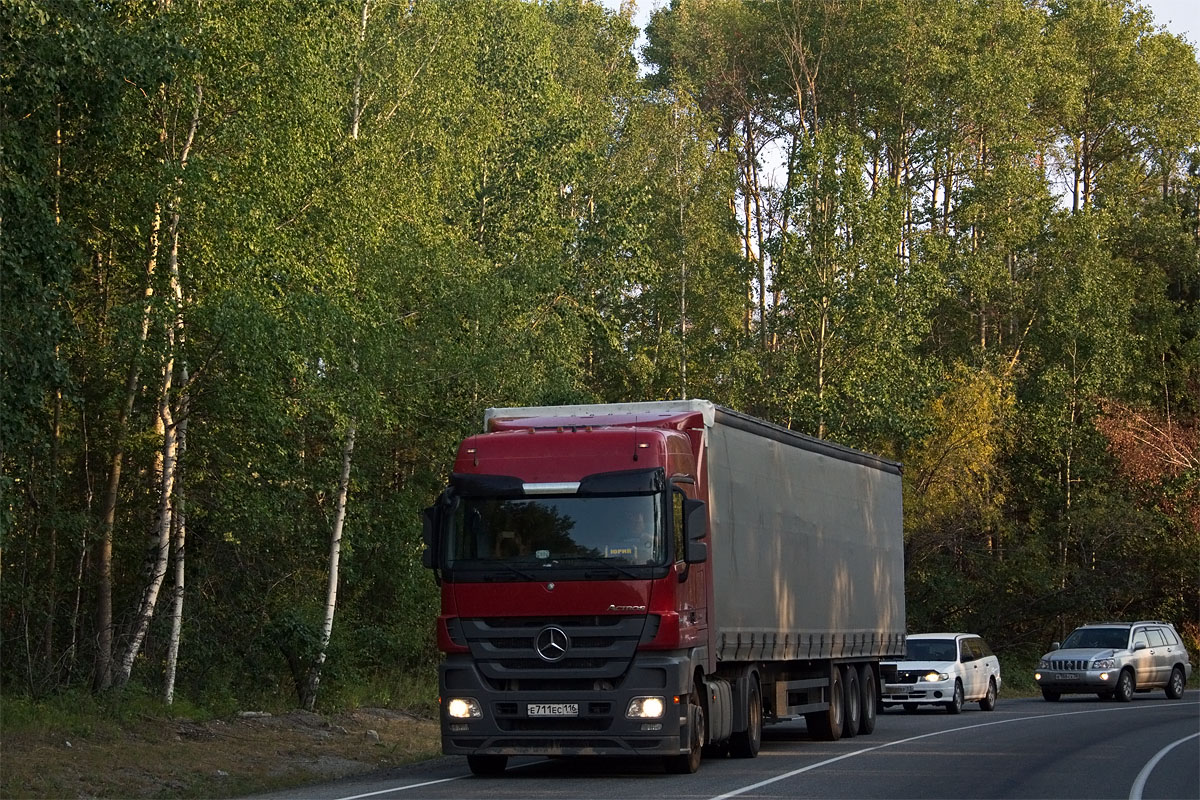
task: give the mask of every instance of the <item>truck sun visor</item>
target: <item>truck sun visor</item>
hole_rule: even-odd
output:
[[[579,495],[622,495],[659,492],[664,489],[666,482],[664,470],[660,467],[599,473],[586,476],[581,480],[578,491]]]
[[[524,495],[524,482],[519,478],[515,476],[479,474],[453,473],[450,478],[450,483],[459,495],[466,496],[501,497],[515,497]]]

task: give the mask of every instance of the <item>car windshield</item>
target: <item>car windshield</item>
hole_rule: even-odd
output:
[[[499,563],[518,567],[522,564],[550,565],[573,560],[594,563],[597,559],[616,565],[660,565],[665,563],[666,550],[661,532],[662,503],[661,494],[647,495],[589,497],[563,496],[504,498],[465,497],[456,509],[449,532],[448,553],[450,566],[486,567]]]
[[[1124,649],[1128,642],[1129,629],[1122,627],[1106,627],[1104,628],[1080,628],[1072,632],[1062,644],[1062,649],[1083,648],[1092,649],[1096,648],[1113,649]]]
[[[906,640],[906,660],[913,661],[957,661],[957,651],[955,641],[951,639],[910,639]]]

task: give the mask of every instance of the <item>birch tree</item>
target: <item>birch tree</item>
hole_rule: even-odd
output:
[[[194,91],[193,108],[190,124],[184,132],[178,157],[178,176],[172,189],[168,235],[170,243],[169,260],[169,313],[164,323],[159,393],[157,404],[157,426],[163,438],[156,467],[158,482],[158,508],[154,535],[147,559],[144,588],[134,614],[129,638],[119,658],[115,682],[118,687],[127,683],[156,609],[159,594],[167,573],[172,533],[177,528],[173,518],[178,459],[179,431],[175,410],[176,376],[178,353],[184,333],[184,312],[185,300],[180,267],[180,226],[182,215],[182,176],[187,167],[199,124],[203,95],[201,86],[197,84]],[[165,143],[169,140],[165,129],[161,140]]]

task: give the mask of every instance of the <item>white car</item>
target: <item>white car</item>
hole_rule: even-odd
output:
[[[967,633],[926,633],[906,636],[906,657],[905,661],[881,664],[883,689],[880,701],[882,706],[901,705],[907,711],[914,711],[919,705],[941,705],[951,714],[959,714],[965,701],[977,701],[983,711],[993,711],[1002,684],[998,660],[982,637]]]

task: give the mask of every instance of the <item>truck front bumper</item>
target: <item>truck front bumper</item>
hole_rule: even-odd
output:
[[[688,739],[686,698],[680,696],[681,676],[687,674],[683,659],[666,656],[638,657],[618,686],[597,686],[590,689],[572,688],[498,689],[482,677],[470,658],[449,656],[441,667],[439,676],[442,747],[444,754],[561,755],[677,755],[686,751]],[[631,706],[655,708],[655,699],[662,704],[658,716],[630,714]]]

